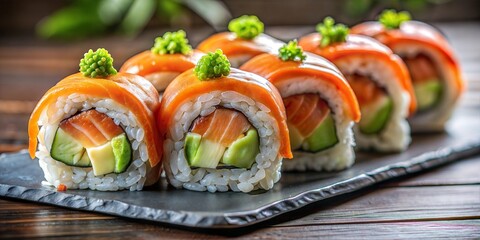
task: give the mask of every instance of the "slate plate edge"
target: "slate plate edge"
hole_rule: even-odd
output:
[[[197,228],[237,228],[244,227],[262,222],[277,216],[300,208],[312,203],[355,191],[384,181],[414,173],[480,153],[480,139],[457,147],[449,147],[425,153],[409,160],[381,167],[349,179],[320,188],[310,190],[289,198],[269,204],[261,208],[242,212],[219,214],[204,212],[172,211],[129,204],[115,200],[106,200],[60,192],[48,188],[36,189],[29,189],[25,187],[0,184],[0,196],[20,199],[70,208],[103,213],[111,215],[175,225]],[[0,158],[20,153],[4,154]]]

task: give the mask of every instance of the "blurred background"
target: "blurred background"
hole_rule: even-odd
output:
[[[269,26],[282,25],[312,25],[320,21],[326,16],[331,15],[340,22],[351,24],[367,19],[374,19],[377,14],[386,8],[392,8],[410,11],[416,19],[424,21],[455,21],[476,20],[480,18],[480,3],[476,0],[340,0],[333,1],[323,0],[184,0],[47,0],[43,1],[33,0],[2,0],[0,30],[1,35],[12,35],[65,41],[74,39],[78,40],[93,37],[99,37],[113,34],[134,37],[145,31],[158,30],[165,28],[193,28],[209,26],[214,30],[224,30],[230,18],[246,14],[255,14]]]
[[[255,14],[266,24],[266,33],[283,40],[288,40],[313,31],[315,25],[327,16],[333,16],[337,21],[350,25],[366,20],[372,20],[385,8],[410,11],[414,19],[425,21],[439,27],[441,31],[448,31],[447,38],[455,37],[454,49],[462,52],[459,57],[466,75],[480,79],[475,61],[480,61],[478,51],[472,51],[466,47],[475,45],[480,28],[480,1],[476,0],[339,0],[333,1],[319,0],[68,0],[0,0],[0,152],[16,150],[25,147],[27,140],[26,126],[30,112],[44,92],[65,76],[78,71],[79,60],[89,48],[106,47],[115,59],[117,70],[127,58],[152,46],[155,37],[161,35],[166,31],[185,29],[193,46],[212,33],[225,30],[230,19],[246,14]]]

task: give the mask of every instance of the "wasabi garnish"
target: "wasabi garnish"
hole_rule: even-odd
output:
[[[113,59],[107,50],[103,48],[98,48],[94,53],[91,48],[86,54],[85,52],[84,57],[80,62],[79,67],[80,67],[79,71],[86,77],[97,78],[108,77],[108,76],[117,74],[117,70],[113,66]]]
[[[156,54],[174,54],[178,53],[185,54],[189,54],[192,50],[192,48],[188,41],[185,31],[181,30],[175,32],[167,32],[161,37],[156,37],[154,45],[151,49],[152,52]]]
[[[298,45],[297,40],[294,40],[290,41],[279,49],[279,58],[284,61],[298,61],[300,62],[306,59],[306,55],[304,54],[303,49],[299,46]]]
[[[228,26],[229,31],[234,32],[237,36],[237,37],[245,39],[252,39],[264,32],[264,24],[260,21],[258,17],[252,15],[252,16],[245,15],[238,18],[231,20]]]
[[[385,28],[390,29],[398,29],[403,22],[411,20],[411,17],[409,13],[405,11],[399,12],[389,9],[391,10],[385,10],[379,15],[378,19],[381,24],[384,25]]]
[[[203,81],[208,79],[217,78],[229,75],[230,71],[230,62],[220,49],[218,49],[214,52],[211,52],[205,55],[200,59],[198,63],[194,69],[194,71],[198,79]]]
[[[322,35],[322,38],[320,44],[321,47],[325,47],[331,44],[339,42],[345,42],[347,37],[349,33],[349,28],[347,27],[343,24],[335,24],[335,20],[334,19],[330,17],[326,17],[323,22],[324,23],[320,23],[316,26],[316,30]]]

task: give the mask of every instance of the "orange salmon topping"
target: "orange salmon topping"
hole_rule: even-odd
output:
[[[185,71],[194,67],[197,62],[203,55],[203,53],[195,49],[191,54],[186,55],[182,54],[155,54],[149,50],[138,54],[132,57],[125,62],[121,68],[119,72],[126,72],[142,76],[146,76],[153,73],[164,72],[176,72],[180,73]]]
[[[287,121],[291,124],[296,127],[299,132],[305,137],[309,137],[317,127],[324,119],[330,111],[328,104],[316,94],[307,93],[309,94],[303,94],[295,95],[288,97],[283,100],[286,108],[287,116]]]
[[[355,93],[360,106],[374,102],[379,98],[385,95],[384,90],[377,85],[371,80],[368,77],[357,74],[350,75],[344,75]]]
[[[244,133],[252,127],[246,117],[241,113],[237,111],[223,108],[219,108],[212,113],[207,116],[197,118],[194,122],[191,132],[193,132],[202,135],[202,137],[215,142],[221,143],[223,146],[228,147]]]
[[[67,190],[67,186],[63,184],[59,184],[57,188],[57,192],[58,191],[62,192]]]
[[[79,141],[84,147],[88,148],[102,145],[109,141],[116,136],[120,135],[123,131],[121,127],[115,124],[113,120],[105,114],[99,112],[95,110],[88,110],[63,121],[60,124],[60,128],[73,137]]]

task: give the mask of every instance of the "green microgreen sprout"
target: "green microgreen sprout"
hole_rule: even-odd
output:
[[[107,50],[103,48],[98,48],[94,53],[91,48],[86,54],[85,52],[84,57],[80,62],[79,67],[80,67],[79,71],[86,77],[97,78],[108,77],[108,76],[117,74],[117,70],[113,66],[113,59]]]
[[[306,56],[302,49],[298,44],[297,40],[294,40],[290,41],[279,49],[279,55],[278,53],[279,58],[283,61],[296,61],[300,62],[306,59]]]
[[[205,55],[200,59],[198,63],[194,69],[196,75],[199,80],[205,80],[223,77],[224,76],[228,76],[230,72],[230,62],[220,49],[218,49],[214,52],[211,52]]]
[[[184,30],[180,30],[176,32],[167,32],[161,37],[156,37],[154,45],[151,49],[152,52],[156,54],[173,54],[180,53],[185,55],[190,53],[192,50],[192,48],[187,38],[186,39],[186,34]]]
[[[390,29],[398,29],[403,22],[411,20],[411,16],[409,13],[405,11],[397,12],[394,10],[385,10],[379,15],[378,19],[379,21],[385,28]]]
[[[316,26],[316,30],[321,34],[322,38],[320,44],[321,47],[325,47],[331,44],[339,42],[345,42],[347,37],[349,33],[349,28],[343,24],[335,24],[335,20],[334,19],[330,17],[326,17],[323,21],[324,22],[320,23]]]
[[[264,29],[264,25],[259,19],[257,16],[252,16],[245,15],[238,18],[234,19],[229,22],[228,28],[230,32],[234,32],[235,33],[237,37],[249,40],[254,38],[260,34],[263,33]]]

